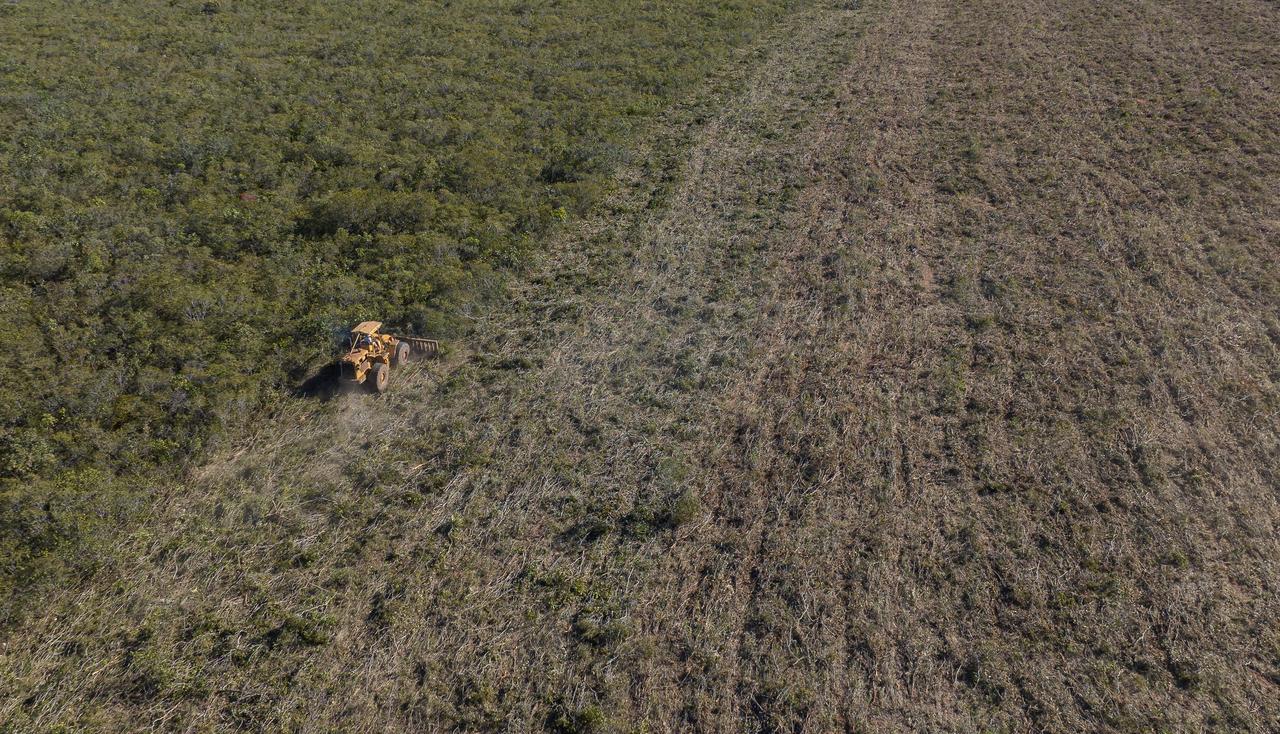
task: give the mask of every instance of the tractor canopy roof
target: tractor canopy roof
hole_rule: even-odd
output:
[[[364,334],[371,335],[375,334],[382,325],[382,323],[377,321],[364,321],[352,328],[352,334]]]

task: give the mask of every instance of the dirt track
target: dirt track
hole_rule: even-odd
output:
[[[1279,322],[1280,18],[1274,3],[927,2],[826,6],[793,20],[662,126],[597,218],[572,228],[449,370],[422,370],[383,399],[301,406],[178,494],[155,528],[128,541],[113,575],[65,598],[8,643],[1,681],[21,694],[0,705],[0,721],[101,723],[105,728],[333,727],[353,731],[415,731],[441,728],[680,731],[1273,730],[1280,725]]]

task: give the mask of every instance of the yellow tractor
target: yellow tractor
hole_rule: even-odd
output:
[[[391,367],[401,367],[413,356],[437,356],[440,346],[436,340],[379,333],[383,323],[375,321],[365,321],[353,327],[350,334],[347,353],[340,359],[341,378],[344,383],[364,385],[372,391],[382,393],[389,384]]]

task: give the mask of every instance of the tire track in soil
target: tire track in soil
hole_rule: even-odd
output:
[[[794,449],[780,444],[779,417],[794,414],[785,403],[794,397],[805,370],[796,366],[806,356],[793,351],[806,314],[820,319],[821,307],[809,302],[810,284],[795,275],[796,264],[813,259],[815,238],[795,235],[806,228],[802,222],[814,214],[812,181],[824,157],[842,146],[850,130],[835,116],[823,113],[821,122],[770,153],[776,158],[797,160],[790,185],[803,188],[795,203],[787,205],[786,222],[773,226],[759,247],[765,256],[766,293],[758,297],[757,319],[740,328],[756,337],[744,356],[749,365],[759,365],[728,385],[701,419],[718,426],[705,434],[715,442],[693,449],[705,457],[705,495],[714,505],[711,517],[697,531],[712,538],[709,543],[681,543],[671,549],[678,562],[671,576],[698,580],[696,590],[682,585],[672,598],[644,605],[654,610],[677,608],[698,621],[689,625],[682,648],[700,652],[705,660],[740,660],[749,631],[745,621],[761,594],[762,569],[773,536],[771,518],[785,509],[793,487],[780,487],[796,471],[796,462],[785,463]],[[687,666],[681,683],[685,724],[704,729],[736,732],[753,718],[762,729],[769,725],[753,694],[755,683],[749,676],[719,676],[699,685]],[[794,105],[815,90],[797,86],[759,92],[754,97],[795,117]],[[806,48],[808,44],[833,42],[836,36],[830,27],[808,28],[789,50],[788,59],[816,60],[822,55]],[[858,35],[864,34],[865,13],[846,10],[824,18],[824,24],[856,25]],[[703,161],[709,148],[717,157],[740,154],[712,134],[692,158]],[[678,213],[705,209],[688,201],[704,196],[696,182],[672,209]],[[741,175],[736,186],[749,188],[763,183],[737,166],[723,164],[714,167]],[[837,83],[847,75],[843,51],[839,67],[826,70]],[[736,551],[723,549],[748,549],[740,561]],[[761,112],[748,108],[745,118]],[[808,338],[808,350],[818,347]]]
[[[810,695],[812,700],[788,700],[787,673],[774,669],[784,665],[764,642],[771,634],[768,607],[779,606],[777,595],[810,561],[793,550],[806,534],[799,524],[811,519],[828,528],[813,540],[830,551],[850,543],[837,537],[852,517],[851,504],[860,502],[856,487],[841,476],[854,468],[826,461],[805,443],[820,440],[804,423],[833,418],[830,414],[805,415],[795,407],[804,395],[822,394],[828,403],[839,403],[856,390],[832,381],[831,368],[843,371],[846,359],[852,374],[833,377],[858,380],[871,359],[872,345],[849,342],[848,292],[839,285],[838,260],[850,247],[849,176],[864,166],[879,172],[902,166],[905,151],[912,151],[918,137],[913,131],[920,117],[931,58],[930,41],[938,22],[937,7],[927,4],[909,8],[902,5],[865,9],[867,25],[844,67],[836,72],[841,84],[833,104],[797,147],[804,187],[783,230],[789,234],[777,246],[780,257],[765,312],[780,315],[756,326],[765,335],[753,348],[753,359],[764,366],[742,384],[729,389],[728,413],[740,422],[745,415],[757,417],[750,441],[739,440],[719,473],[737,478],[749,474],[752,453],[765,453],[754,460],[771,468],[752,488],[764,498],[749,528],[753,549],[736,582],[749,588],[743,603],[722,624],[737,630],[731,658],[740,661],[733,692],[739,706],[729,729],[776,731],[786,728],[826,730],[852,728],[843,707],[831,703],[849,696]],[[828,646],[825,630],[845,627],[842,604],[826,605],[820,619],[814,619],[805,647],[810,656]],[[836,687],[847,684],[845,644],[830,652],[834,659],[815,677]],[[805,594],[850,583],[846,559],[827,582],[808,583]],[[917,194],[908,183],[887,181],[883,189],[910,198]],[[742,429],[726,423],[717,433],[742,435]],[[838,555],[850,560],[856,555],[849,549]],[[843,413],[846,421],[857,422],[857,414]],[[740,485],[722,489],[727,497]],[[819,565],[831,557],[819,554]]]

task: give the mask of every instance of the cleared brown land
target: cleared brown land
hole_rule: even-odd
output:
[[[1280,315],[1280,9],[1268,2],[878,2],[826,6],[794,19],[665,123],[598,217],[566,231],[542,269],[517,288],[510,310],[481,317],[474,342],[447,364],[420,371],[388,396],[300,405],[168,496],[153,525],[125,541],[113,566],[86,589],[65,591],[7,640],[0,661],[0,719],[19,731],[61,723],[100,729],[417,731],[443,729],[595,731],[1265,731],[1280,728]]]

